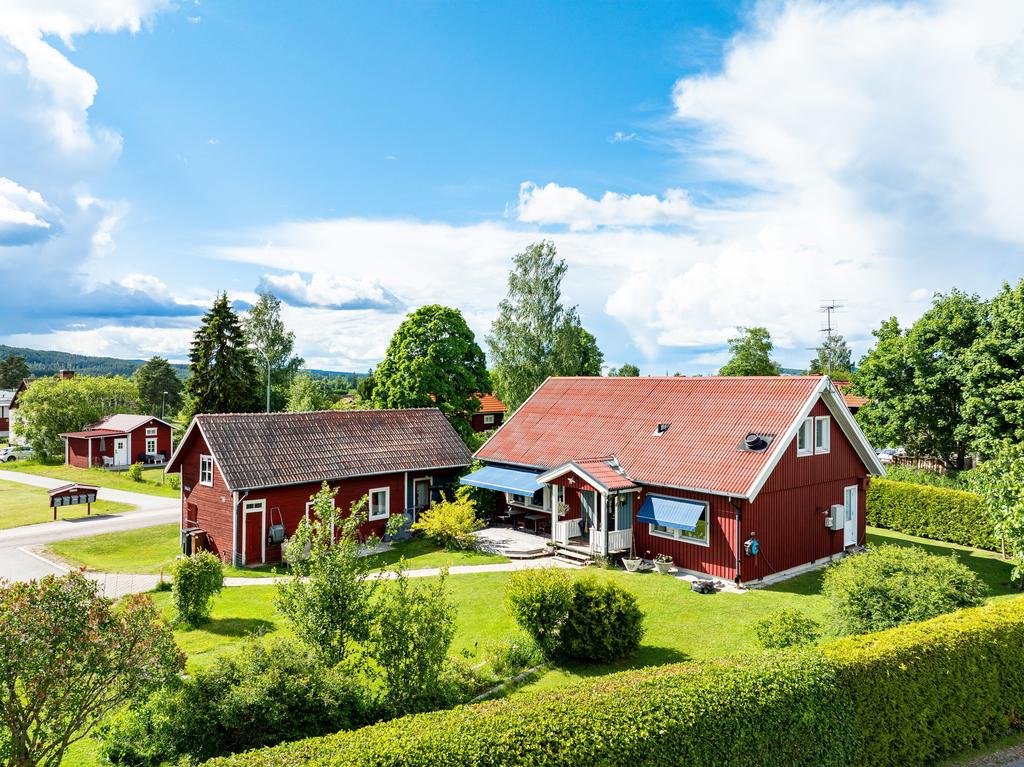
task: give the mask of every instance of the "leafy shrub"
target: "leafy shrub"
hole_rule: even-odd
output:
[[[643,615],[637,605],[635,596],[611,581],[599,579],[593,576],[574,578],[565,571],[554,568],[540,568],[513,573],[505,590],[506,606],[515,620],[536,642],[546,657],[580,660],[609,661],[628,656],[638,648],[643,635]]]
[[[852,731],[846,725],[831,665],[817,652],[798,650],[761,657],[703,665],[667,666],[611,675],[553,693],[536,693],[399,719],[346,733],[218,760],[209,767],[298,767],[315,763],[332,767],[496,767],[503,764],[530,767],[629,767],[633,765],[714,765],[718,767],[813,767],[848,764],[854,744]]]
[[[823,578],[823,592],[829,603],[833,629],[838,635],[863,633],[882,630],[906,623],[924,620],[965,607],[972,607],[981,603],[988,589],[975,573],[952,556],[947,557],[932,555],[916,547],[885,545],[846,559],[828,568]]]
[[[444,548],[450,550],[473,548],[477,540],[472,534],[485,526],[483,521],[478,518],[474,501],[469,497],[464,495],[452,501],[446,499],[434,504],[428,509],[420,514],[418,519],[412,526],[412,530],[422,532],[430,539]]]
[[[535,641],[530,637],[523,635],[515,635],[510,638],[494,642],[486,647],[484,656],[491,668],[499,677],[506,678],[537,665],[543,660],[543,654]]]
[[[1020,729],[1024,696],[1024,599],[1011,599],[870,635],[849,637],[822,646],[824,653],[834,664],[846,704],[843,723],[860,734],[860,746],[854,764],[865,767],[928,764]]]
[[[209,551],[199,551],[187,557],[180,557],[175,561],[172,578],[172,598],[175,606],[177,618],[189,626],[196,626],[208,619],[210,614],[212,597],[222,590],[224,577],[222,561]]]
[[[821,627],[817,622],[795,609],[782,608],[760,619],[752,625],[758,644],[765,649],[780,649],[813,643],[821,636]]]
[[[143,478],[142,474],[143,468],[143,464],[140,462],[135,462],[129,466],[125,473],[126,477],[130,480],[136,482],[142,482]]]
[[[323,665],[312,652],[280,639],[270,643],[254,642],[247,644],[239,653],[218,659],[214,665],[154,694],[143,706],[123,709],[104,723],[98,731],[102,755],[115,764],[130,767],[149,767],[184,756],[200,759],[361,726],[375,719],[366,691],[353,682],[350,675]]]
[[[867,524],[927,538],[994,550],[998,548],[993,523],[984,506],[981,496],[970,492],[874,478],[866,495]]]
[[[644,633],[642,612],[638,606],[635,595],[609,580],[601,580],[593,576],[575,579],[573,586],[573,596],[568,615],[561,629],[559,655],[567,659],[606,662],[630,656],[638,649]]]
[[[886,479],[894,481],[951,489],[968,489],[960,479],[961,472],[948,472],[943,474],[926,469],[909,466],[895,465],[891,464],[886,467]]]
[[[164,481],[167,486],[172,488],[176,490],[180,489],[180,474],[167,474]]]
[[[559,632],[567,617],[573,598],[572,577],[564,570],[553,568],[538,568],[513,572],[505,588],[505,602],[507,610],[520,627],[532,637],[546,657],[555,657],[560,647]]]

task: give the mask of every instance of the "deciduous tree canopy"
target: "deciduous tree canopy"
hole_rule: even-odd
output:
[[[163,417],[173,417],[178,411],[182,402],[182,392],[183,386],[180,378],[165,358],[154,356],[145,362],[134,374],[133,379],[138,389],[142,411],[152,415]]]
[[[719,375],[728,376],[772,376],[781,374],[781,367],[770,357],[774,347],[768,330],[763,327],[737,327],[739,335],[728,340],[731,359],[719,371]]]
[[[267,360],[269,360],[271,384],[271,411],[283,410],[288,400],[290,384],[305,361],[293,354],[295,334],[287,330],[281,317],[281,301],[272,293],[260,290],[258,294],[258,299],[242,318],[243,328],[249,344],[256,352],[254,359],[258,373],[259,390],[265,395],[267,388]]]

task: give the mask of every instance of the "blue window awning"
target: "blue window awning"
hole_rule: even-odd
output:
[[[687,499],[653,495],[648,494],[637,515],[638,521],[691,532],[695,531],[699,520],[707,507],[704,503]]]
[[[531,496],[543,487],[537,480],[539,473],[525,470],[492,466],[487,466],[461,478],[461,484],[521,495]]]

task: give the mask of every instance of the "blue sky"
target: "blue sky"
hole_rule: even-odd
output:
[[[272,3],[112,0],[102,3],[12,0],[0,22],[0,212],[1,342],[137,358],[157,353],[183,360],[197,315],[219,289],[247,302],[261,285],[281,294],[301,352],[315,367],[362,370],[378,361],[394,328],[412,307],[436,301],[460,307],[483,342],[513,253],[542,236],[554,240],[570,269],[565,288],[614,366],[630,360],[649,373],[713,371],[723,360],[724,345],[736,324],[768,325],[784,365],[804,366],[819,335],[821,300],[844,299],[839,324],[859,355],[868,349],[871,329],[892,313],[909,322],[926,307],[931,292],[957,286],[987,294],[1020,275],[1024,227],[1018,180],[1024,165],[1024,12],[1018,3],[750,3]]]

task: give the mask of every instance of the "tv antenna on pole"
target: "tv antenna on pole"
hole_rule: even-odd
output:
[[[831,347],[830,342],[837,328],[834,323],[834,315],[840,312],[845,306],[844,299],[825,299],[819,307],[819,313],[825,314],[824,326],[819,331],[825,335],[825,342],[822,346],[809,348],[821,354],[822,348],[826,350],[824,362],[825,371],[831,378],[835,366],[834,351]]]

